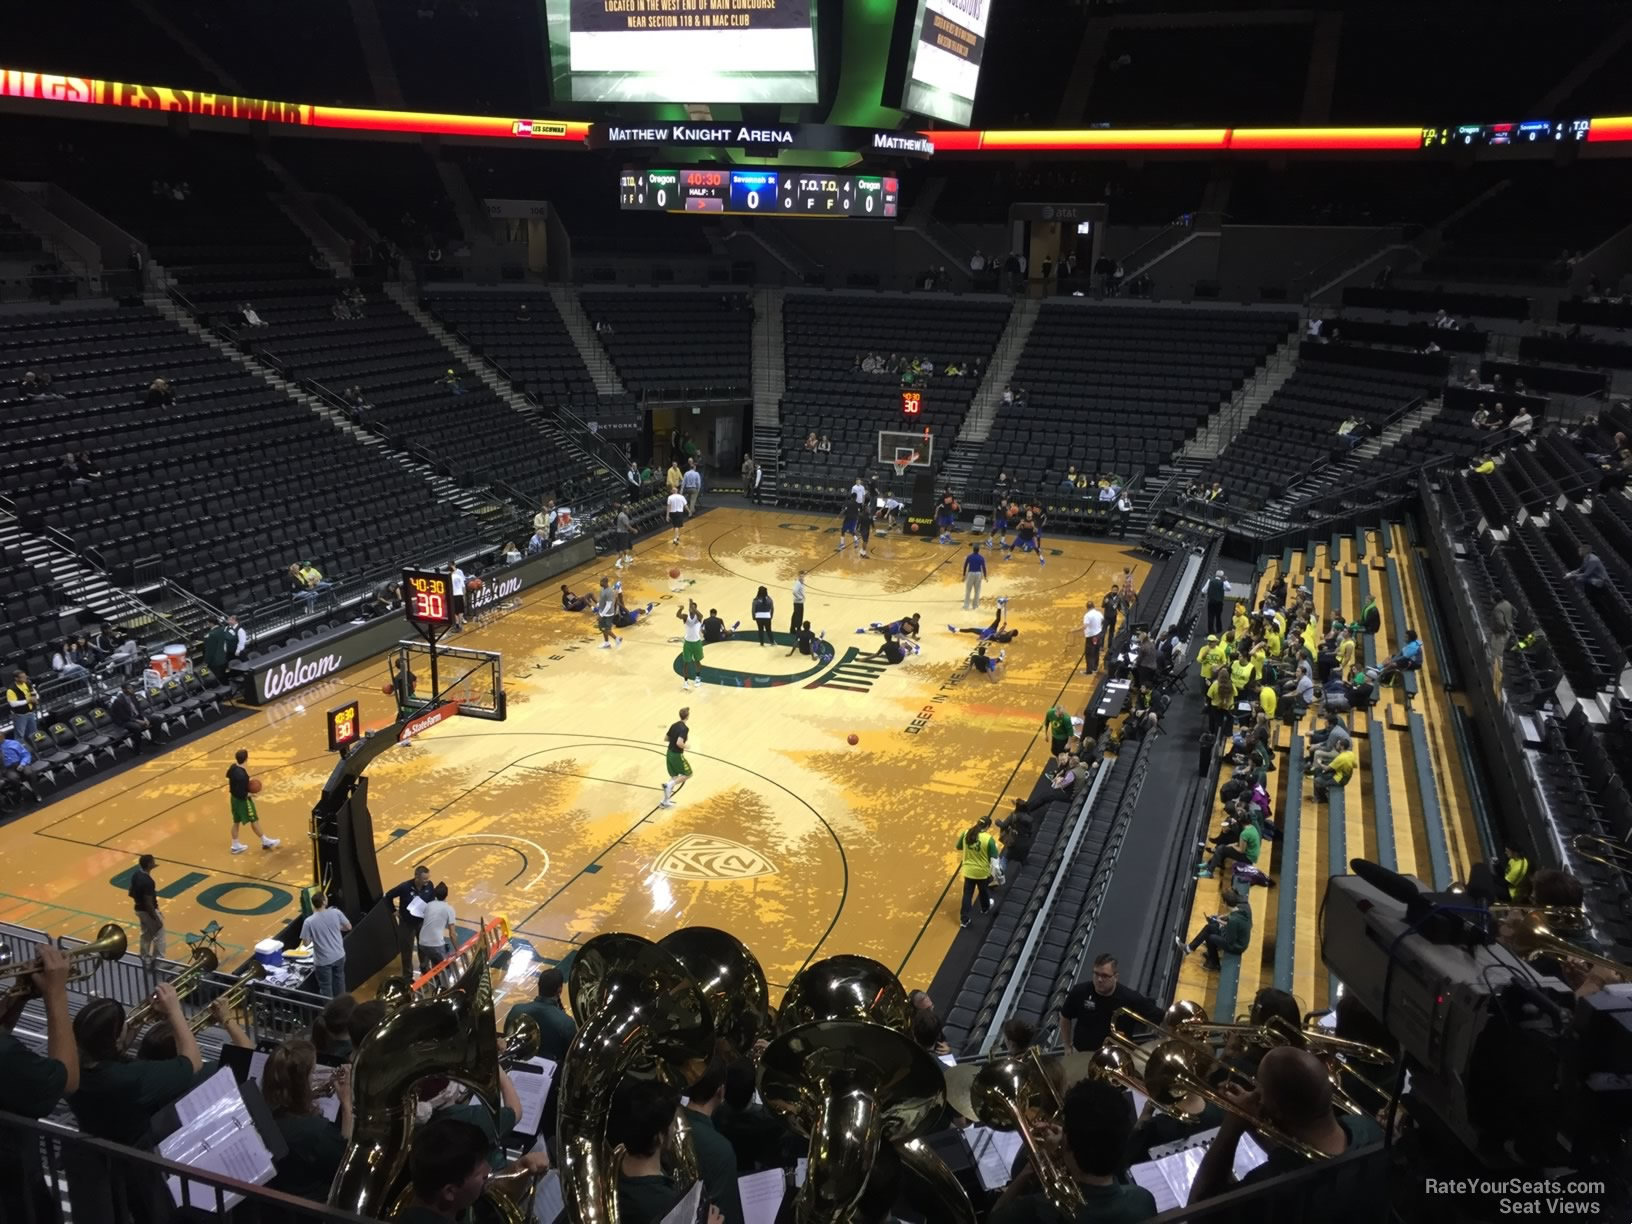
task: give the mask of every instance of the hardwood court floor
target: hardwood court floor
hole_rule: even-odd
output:
[[[557,583],[530,591],[520,607],[452,639],[458,645],[503,651],[510,717],[503,724],[459,717],[384,755],[368,769],[382,879],[394,884],[422,859],[448,884],[462,927],[500,914],[547,959],[565,957],[574,942],[614,928],[658,937],[683,924],[715,925],[736,933],[757,954],[778,991],[809,959],[845,951],[877,957],[915,985],[929,980],[958,930],[955,837],[975,819],[1027,791],[1047,757],[1041,715],[1057,699],[1081,709],[1091,682],[1081,674],[1081,613],[1133,564],[1140,581],[1147,568],[1108,542],[1045,540],[1046,566],[1027,554],[994,561],[979,613],[960,610],[966,535],[953,547],[909,535],[874,536],[871,559],[836,551],[836,521],[779,510],[719,509],[699,516],[672,547],[666,532],[641,544],[636,565],[621,573],[629,607],[659,601],[652,619],[626,631],[621,649],[601,650],[591,617],[561,611]],[[324,750],[324,711],[358,695],[366,727],[384,726],[392,716],[382,656],[0,828],[0,920],[82,935],[110,917],[131,922],[120,874],[151,851],[171,938],[219,920],[225,943],[247,948],[296,912],[296,891],[312,879],[307,815],[334,760]],[[743,638],[707,647],[704,686],[682,693],[675,609],[686,596],[743,624]],[[223,773],[240,746],[266,787],[258,799],[263,828],[284,845],[231,855]],[[988,623],[996,594],[1011,596],[1007,673],[995,683],[964,668],[976,639],[946,629]],[[863,662],[881,640],[856,628],[918,611],[923,615],[923,653],[893,668]],[[799,568],[809,569],[806,616],[837,650],[830,665],[788,656],[789,586]],[[672,809],[660,809],[665,729],[689,705],[693,776]],[[782,646],[754,643],[748,607],[759,584],[771,588]],[[575,592],[617,573],[606,560],[566,576]],[[671,565],[696,583],[675,594]]]

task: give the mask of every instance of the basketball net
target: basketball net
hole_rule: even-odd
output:
[[[898,479],[904,477],[906,470],[920,458],[918,452],[913,452],[905,458],[892,460],[892,466]]]

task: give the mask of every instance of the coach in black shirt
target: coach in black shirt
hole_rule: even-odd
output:
[[[1077,984],[1067,994],[1060,1012],[1060,1032],[1062,1043],[1069,1049],[1088,1052],[1100,1049],[1109,1034],[1113,1015],[1119,1008],[1125,1008],[1154,1022],[1161,1020],[1161,1010],[1152,1000],[1118,981],[1116,957],[1104,952],[1095,959],[1091,979]],[[1117,1030],[1125,1033],[1129,1022],[1124,1018]]]
[[[386,901],[395,905],[398,922],[398,939],[402,965],[403,976],[412,981],[416,975],[413,966],[413,954],[417,944],[422,919],[409,911],[410,904],[417,897],[423,905],[436,898],[428,865],[420,864],[415,869],[413,877],[390,890],[385,897]]]

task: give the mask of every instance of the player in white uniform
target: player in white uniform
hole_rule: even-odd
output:
[[[676,616],[683,624],[683,636],[682,665],[684,677],[683,690],[688,690],[695,684],[700,689],[700,666],[703,658],[704,646],[703,619],[695,601],[691,600],[687,609],[677,611]]]
[[[672,543],[678,545],[680,538],[680,530],[686,519],[687,501],[683,493],[677,490],[669,495],[666,503],[669,520],[673,530]]]

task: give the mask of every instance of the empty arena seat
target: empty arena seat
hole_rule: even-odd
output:
[[[579,294],[583,310],[600,329],[599,337],[627,390],[663,398],[711,398],[744,393],[751,387],[750,358],[753,317],[752,296],[739,291],[673,290],[585,290]]]

